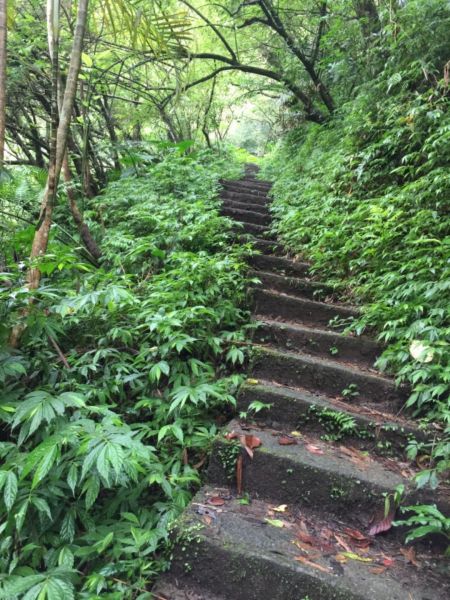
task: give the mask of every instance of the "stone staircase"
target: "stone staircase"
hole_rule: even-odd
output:
[[[434,600],[450,597],[450,587],[438,542],[406,547],[403,542],[404,532],[396,527],[380,535],[370,535],[370,528],[391,521],[394,503],[393,490],[403,484],[410,504],[432,500],[440,506],[448,506],[447,489],[441,489],[431,497],[416,491],[410,480],[418,468],[407,461],[403,452],[410,436],[423,440],[432,433],[419,430],[416,423],[398,415],[408,394],[372,367],[381,349],[372,338],[345,336],[339,330],[357,315],[357,309],[331,301],[333,290],[310,277],[308,264],[288,259],[269,231],[271,219],[268,208],[270,184],[256,179],[255,169],[249,168],[244,180],[223,182],[223,213],[240,223],[239,236],[251,235],[255,246],[262,252],[251,259],[252,275],[260,280],[254,291],[254,314],[260,325],[255,334],[254,360],[249,378],[241,389],[238,401],[239,418],[230,422],[214,445],[208,472],[208,484],[202,488],[179,523],[171,571],[160,580],[153,592],[155,600]],[[254,415],[251,404],[256,402],[261,410]]]

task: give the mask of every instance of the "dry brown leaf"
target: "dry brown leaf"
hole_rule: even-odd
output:
[[[310,453],[318,455],[323,455],[324,453],[324,452],[321,448],[316,445],[311,444],[307,444],[305,447]]]
[[[345,564],[347,561],[347,559],[343,554],[339,553],[333,557],[338,562],[342,564]]]
[[[400,548],[400,551],[403,556],[407,559],[407,561],[414,565],[416,568],[420,568],[421,566],[420,562],[418,560],[417,561],[415,548],[411,546],[411,547]]]
[[[252,435],[246,435],[239,435],[239,439],[241,443],[251,458],[253,458],[253,449],[258,448],[262,444],[261,440],[257,437]]]
[[[395,564],[395,560],[394,559],[390,557],[384,556],[382,563],[385,567],[390,567],[394,565]]]
[[[334,536],[339,545],[343,548],[348,552],[352,552],[353,551],[351,547],[339,536],[335,534]]]
[[[370,572],[377,575],[382,574],[386,571],[387,567],[383,566],[376,566],[378,567],[373,567],[369,569]]]
[[[297,556],[293,558],[297,561],[326,573],[333,573],[332,569],[329,568],[313,562],[305,557],[301,556]]]
[[[296,439],[287,435],[281,435],[278,439],[278,443],[281,445],[295,445],[298,443]]]
[[[225,503],[224,499],[219,496],[214,496],[210,498],[209,498],[207,502],[212,505],[215,506],[221,506],[225,504]]]
[[[358,530],[347,527],[346,526],[343,530],[346,535],[347,535],[354,540],[361,541],[369,541],[367,537]]]
[[[202,516],[202,520],[207,526],[211,525],[212,521],[212,517],[211,517],[208,515],[204,515]]]

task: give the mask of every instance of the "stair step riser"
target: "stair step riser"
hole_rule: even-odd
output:
[[[261,237],[265,238],[269,240],[274,239],[274,236],[270,233],[268,228],[257,224],[240,222],[236,227],[236,233],[240,234],[244,233],[253,236],[261,238]]]
[[[258,250],[263,253],[270,256],[274,255],[283,254],[283,249],[280,245],[273,241],[261,239],[255,239],[253,242],[254,249]],[[257,277],[258,273],[255,271],[251,271],[251,276]]]
[[[268,273],[260,271],[253,271],[252,275],[259,278],[261,283],[258,287],[281,292],[293,296],[297,296],[307,298],[311,300],[322,300],[333,292],[332,288],[318,282],[314,282],[307,279],[297,277],[278,275],[272,273]]]
[[[198,584],[213,592],[218,591],[229,600],[367,600],[368,596],[351,592],[346,589],[340,591],[337,587],[336,577],[332,575],[325,578],[297,565],[295,569],[291,568],[286,564],[280,564],[267,552],[256,556],[254,547],[250,553],[238,549],[245,544],[245,540],[239,538],[225,546],[202,534],[201,525],[195,541],[185,545],[182,552],[179,547],[174,556],[171,571],[179,582],[189,587],[193,584]],[[195,530],[197,524],[194,519],[185,525]],[[194,596],[195,600],[209,600],[209,596],[202,597]],[[186,595],[179,598],[191,598]]]
[[[264,226],[268,226],[271,222],[271,216],[246,210],[240,210],[223,207],[221,211],[222,215],[230,217],[239,222],[252,223]]]
[[[306,356],[261,350],[254,359],[252,374],[256,379],[262,379],[293,387],[304,388],[311,391],[330,395],[334,397],[345,397],[348,402],[357,402],[365,400],[373,402],[391,402],[399,408],[403,405],[406,396],[403,391],[396,389],[394,382],[388,379],[376,376],[366,372],[347,368],[341,365],[322,361]]]
[[[289,259],[283,257],[263,256],[258,255],[251,258],[250,263],[254,268],[259,269],[265,272],[274,272],[279,275],[286,275],[296,277],[306,277],[309,272],[309,265],[305,263],[295,262]]]
[[[264,215],[269,215],[268,209],[264,205],[254,204],[247,202],[244,203],[235,201],[227,198],[222,199],[222,205],[227,208],[241,210],[245,210],[250,211]]]
[[[261,183],[254,180],[250,181],[241,180],[241,181],[232,182],[224,181],[221,185],[227,189],[231,188],[241,190],[247,190],[253,193],[266,194],[269,192],[272,186],[268,184]]]
[[[220,197],[224,199],[228,199],[236,201],[245,203],[249,202],[253,204],[257,204],[266,207],[269,205],[269,201],[267,197],[248,193],[230,190],[226,190],[221,193]]]
[[[354,317],[355,313],[344,307],[317,302],[304,298],[272,293],[261,289],[256,289],[254,293],[255,297],[255,313],[262,316],[267,316],[274,319],[279,318],[289,321],[325,328],[330,327],[330,321],[336,318],[343,319],[349,319]],[[344,328],[341,326],[333,328],[337,330]]]
[[[398,484],[404,480],[399,477],[383,480],[378,484],[361,477],[361,471],[355,471],[354,475],[340,472],[338,468],[327,469],[325,460],[311,460],[307,463],[300,460],[293,460],[286,454],[276,454],[261,447],[254,451],[253,460],[243,451],[243,490],[252,496],[278,503],[301,506],[320,506],[322,511],[344,518],[350,510],[357,515],[370,515],[384,504],[382,494],[392,492],[391,483]],[[228,442],[220,440],[215,444],[208,471],[208,480],[212,485],[223,486],[230,485],[229,473],[224,467],[222,457],[226,455]],[[282,448],[298,448],[296,446]]]
[[[422,431],[410,428],[398,423],[375,420],[368,416],[345,410],[342,406],[335,405],[323,397],[305,393],[294,396],[283,392],[284,388],[268,388],[261,385],[243,385],[239,393],[237,408],[239,413],[247,413],[252,402],[256,401],[271,405],[270,408],[264,409],[254,415],[250,412],[252,421],[271,427],[285,429],[289,431],[312,432],[321,436],[327,436],[340,441],[342,434],[342,442],[358,443],[362,441],[365,445],[381,456],[393,453],[398,457],[404,459],[406,446],[411,435],[420,441],[426,441],[427,437]],[[340,431],[336,423],[330,416],[330,411],[337,413],[344,413],[353,419],[355,426],[355,432],[345,434]]]
[[[292,351],[299,351],[310,355],[324,357],[339,362],[351,362],[366,367],[371,368],[380,352],[380,348],[370,340],[361,338],[354,338],[324,331],[320,331],[309,328],[304,329],[285,326],[281,324],[263,323],[255,333],[255,340],[260,343],[266,343]]]

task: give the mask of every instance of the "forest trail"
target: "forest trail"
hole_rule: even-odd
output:
[[[424,439],[416,424],[397,415],[406,398],[406,390],[397,389],[393,381],[372,368],[381,347],[369,337],[350,337],[339,332],[358,310],[338,302],[332,290],[310,276],[308,264],[287,257],[270,232],[269,183],[256,179],[256,169],[249,166],[243,180],[223,182],[223,213],[242,224],[242,233],[251,236],[260,253],[251,259],[252,274],[262,282],[254,290],[254,317],[261,323],[255,334],[255,349],[250,374],[239,395],[238,410],[242,418],[231,421],[214,446],[208,471],[208,484],[201,489],[177,529],[178,533],[171,570],[154,589],[155,600],[436,600],[450,596],[449,584],[436,550],[430,545],[404,546],[404,533],[393,527],[386,535],[374,535],[372,528],[389,529],[395,502],[393,490],[404,485],[410,504],[431,499],[414,490],[411,480],[415,468],[405,460],[404,451],[409,436]],[[254,401],[266,404],[255,416],[251,410]],[[431,501],[447,504],[442,490]],[[235,467],[238,455],[243,469]]]

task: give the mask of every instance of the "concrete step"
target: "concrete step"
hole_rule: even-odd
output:
[[[430,570],[438,561],[429,550],[419,555],[420,569],[409,563],[400,552],[401,545],[380,537],[369,541],[368,550],[363,553],[348,533],[346,526],[358,528],[352,517],[344,524],[329,516],[308,510],[299,513],[288,506],[285,514],[277,515],[269,503],[257,500],[246,506],[230,495],[230,490],[205,487],[196,497],[191,508],[179,524],[177,531],[181,539],[175,550],[172,572],[184,586],[199,586],[214,593],[220,593],[227,600],[433,600],[449,597],[449,580]],[[357,554],[367,558],[366,562],[344,558],[336,560],[345,551],[335,537]],[[209,499],[220,494],[227,499],[221,507],[208,506]],[[278,519],[284,526],[276,528],[269,520]],[[392,558],[389,568],[383,569],[383,560]]]
[[[343,320],[347,323],[357,317],[358,313],[354,308],[345,306],[320,302],[304,298],[288,295],[283,293],[256,288],[254,291],[255,307],[254,313],[263,317],[278,318],[294,323],[300,323],[318,327],[329,328],[331,322],[336,319]],[[344,328],[339,324],[334,329]]]
[[[362,406],[299,388],[293,388],[273,384],[269,381],[250,379],[240,387],[237,409],[241,413],[246,413],[250,420],[269,427],[286,428],[290,431],[313,432],[325,439],[337,440],[350,440],[359,447],[376,453],[383,456],[395,455],[404,459],[407,443],[413,437],[420,441],[432,440],[437,432],[431,426],[427,429],[419,428],[416,422],[392,413],[390,403],[384,406],[380,403],[366,402]],[[270,406],[255,413],[248,408],[254,401],[263,403]]]
[[[264,238],[269,240],[274,239],[274,234],[271,233],[269,228],[264,226],[253,223],[248,223],[237,221],[236,224],[236,229],[235,227],[237,233],[243,233],[251,235],[258,238]]]
[[[259,212],[256,212],[248,210],[243,210],[231,208],[223,206],[221,210],[221,214],[229,217],[239,222],[252,223],[265,226],[270,225],[272,220],[269,214],[264,215]]]
[[[378,374],[359,369],[352,365],[342,364],[329,360],[304,354],[282,351],[260,346],[255,348],[253,362],[252,377],[271,381],[291,387],[298,387],[334,397],[344,398],[348,401],[354,403],[361,403],[367,401],[378,403],[391,402],[393,411],[402,407],[406,399],[407,395],[405,390],[397,388],[393,380]]]
[[[284,257],[260,255],[256,255],[251,258],[250,264],[255,268],[267,272],[275,272],[275,274],[288,275],[296,277],[304,277],[308,275],[310,266],[307,263],[294,261]]]
[[[281,275],[269,272],[253,270],[250,274],[260,279],[261,283],[258,287],[271,291],[278,291],[293,296],[305,297],[311,299],[320,300],[333,294],[334,290],[332,287],[320,282],[312,280],[306,277],[296,277]]]
[[[248,179],[234,180],[223,180],[220,182],[223,187],[230,188],[245,189],[255,193],[258,192],[265,194],[271,189],[272,185],[271,183],[261,181],[253,178]]]
[[[266,196],[257,194],[253,194],[245,191],[239,190],[230,190],[228,189],[223,191],[220,195],[221,198],[226,199],[232,200],[245,203],[248,202],[264,206],[268,206],[270,202]]]
[[[267,255],[274,255],[283,254],[283,250],[282,246],[274,241],[264,239],[260,238],[254,238],[253,242],[254,248]],[[252,273],[256,276],[256,270]]]
[[[403,484],[409,489],[411,483],[398,472],[388,469],[381,460],[354,449],[354,456],[345,453],[349,447],[322,441],[319,436],[304,433],[295,445],[280,445],[279,438],[284,432],[257,428],[253,429],[247,426],[243,429],[240,422],[236,420],[230,422],[226,428],[226,432],[234,432],[240,435],[255,435],[263,442],[255,451],[252,459],[243,453],[243,489],[253,497],[267,499],[280,504],[287,503],[299,506],[320,506],[321,512],[338,516],[345,516],[349,510],[356,515],[369,517],[383,505],[383,493],[390,493],[399,485]],[[226,464],[226,457],[233,440],[228,441],[222,433],[215,443],[208,470],[208,481],[215,485],[226,485],[230,482]]]
[[[267,344],[292,351],[298,351],[309,355],[320,356],[339,362],[350,362],[368,368],[372,368],[376,360],[382,351],[382,347],[370,338],[364,337],[348,336],[334,332],[292,323],[286,323],[264,318],[255,333],[255,339],[258,343]]]
[[[268,207],[262,204],[257,204],[249,202],[240,202],[227,198],[222,198],[222,203],[223,207],[234,209],[251,211],[265,215],[269,215]]]

